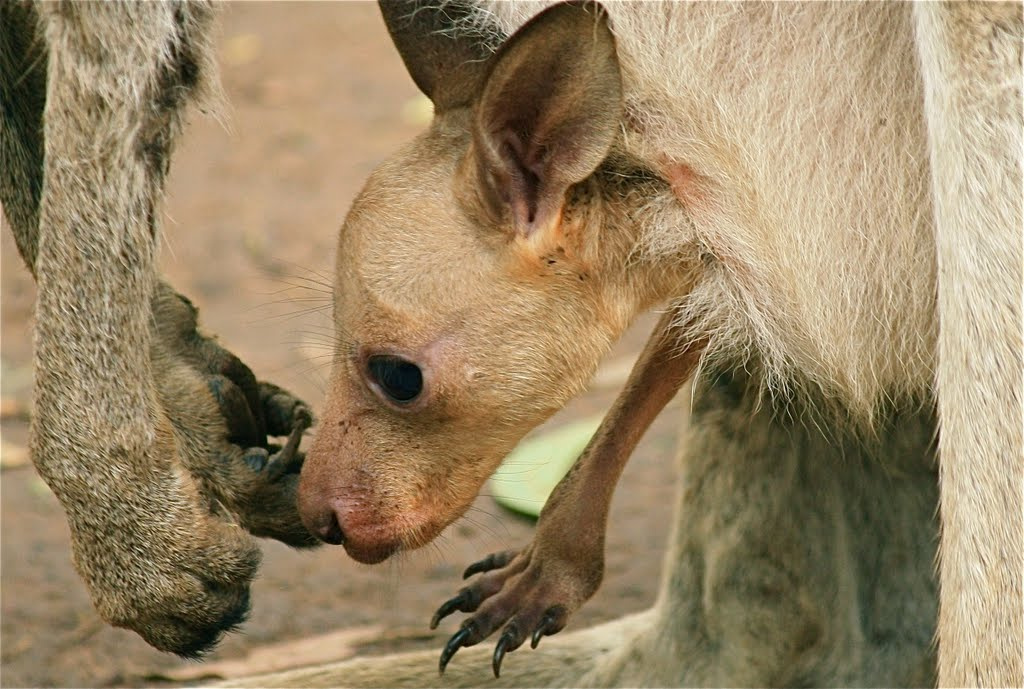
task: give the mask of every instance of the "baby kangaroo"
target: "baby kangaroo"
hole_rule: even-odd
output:
[[[520,552],[493,555],[466,570],[482,576],[439,609],[432,623],[457,610],[474,613],[445,646],[440,664],[503,627],[491,662],[496,675],[507,652],[558,630],[600,584],[609,499],[623,464],[654,415],[701,364],[695,400],[697,442],[688,450],[677,531],[658,607],[592,674],[553,682],[714,685],[918,683],[932,681],[934,511],[941,499],[940,682],[1019,684],[1022,607],[1021,449],[1020,44],[1020,6],[855,4],[563,3],[539,12],[533,3],[382,2],[384,18],[413,79],[435,105],[431,128],[372,173],[339,236],[334,318],[339,337],[322,424],[300,475],[299,512],[307,529],[370,564],[428,542],[459,517],[514,443],[583,388],[605,351],[639,313],[664,303],[669,306],[627,386],[599,433],[544,508],[534,543]],[[940,430],[941,497],[933,468],[936,405]]]

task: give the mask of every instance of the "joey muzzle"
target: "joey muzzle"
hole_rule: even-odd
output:
[[[429,543],[450,523],[462,515],[464,508],[431,499],[437,491],[428,489],[407,492],[401,497],[395,495],[395,485],[409,485],[413,481],[407,476],[385,480],[361,464],[349,465],[336,453],[318,453],[315,446],[307,456],[300,478],[298,494],[298,511],[304,526],[319,539],[333,545],[342,545],[350,557],[364,564],[377,564],[400,550],[411,550]]]
[[[333,545],[342,545],[351,558],[365,564],[376,564],[385,560],[402,547],[402,539],[374,509],[365,507],[357,496],[332,496],[299,490],[299,510],[302,521],[308,530],[326,543]]]
[[[328,415],[323,427],[314,441],[303,465],[298,488],[298,511],[304,526],[318,538],[329,544],[343,546],[350,557],[364,564],[375,564],[385,560],[399,550],[423,545],[435,536],[447,522],[437,510],[414,505],[394,495],[395,482],[403,482],[398,476],[388,480],[381,476],[387,472],[383,467],[375,468],[365,452],[339,441],[337,423],[332,424]]]
[[[298,496],[298,503],[300,518],[307,529],[318,538],[331,545],[342,545],[353,559],[366,564],[374,564],[384,561],[402,546],[401,536],[375,506],[371,495],[341,480],[323,481],[319,479],[324,472],[320,469],[329,462],[316,462],[305,468],[301,475]],[[323,455],[310,453],[313,459],[320,459]]]

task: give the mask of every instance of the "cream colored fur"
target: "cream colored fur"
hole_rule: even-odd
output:
[[[752,366],[751,388],[777,414],[826,419],[828,442],[814,452],[811,431],[776,428],[766,437],[789,437],[805,472],[811,455],[843,462],[860,450],[893,469],[901,441],[923,456],[934,427],[888,436],[889,410],[916,407],[915,400],[937,399],[942,478],[940,673],[941,684],[1021,685],[1024,681],[1024,545],[1021,417],[1021,41],[1024,31],[1019,5],[612,3],[607,7],[618,43],[626,110],[614,155],[637,160],[672,183],[629,210],[640,229],[631,249],[634,272],[655,274],[699,255],[705,268],[696,279],[689,273],[672,296],[691,337],[711,335],[707,369]],[[835,543],[837,560],[821,551],[811,563],[830,572],[824,584],[807,571],[770,595],[746,597],[751,578],[770,577],[775,565],[801,561],[784,555],[795,525],[777,529],[767,564],[757,562],[758,545],[714,529],[700,543],[695,502],[722,516],[732,494],[707,488],[720,469],[703,464],[708,455],[729,456],[730,444],[714,427],[714,416],[732,408],[726,403],[698,415],[683,470],[700,476],[699,491],[685,494],[660,602],[636,636],[609,624],[598,637],[620,648],[606,652],[600,643],[593,674],[553,671],[562,651],[595,643],[583,634],[552,641],[554,655],[536,654],[510,683],[556,683],[713,685],[922,683],[933,681],[924,645],[888,666],[865,649],[885,655],[932,623],[920,608],[916,631],[869,635],[865,608],[843,608],[844,579],[865,566],[876,576],[893,576],[894,598],[925,605],[929,578],[917,579],[932,557],[920,541],[901,555],[926,559],[900,574],[887,570],[870,547],[806,535],[805,547]],[[910,481],[917,498],[861,474],[811,512],[820,516],[872,485],[875,518],[896,520],[861,532],[882,547],[893,524],[914,525],[914,539],[929,533],[928,520],[890,512],[928,504],[925,479]],[[426,662],[419,656],[309,670],[255,680],[298,686],[308,681],[364,685],[392,683],[397,664]],[[483,35],[496,44],[544,5],[496,2],[450,31]],[[372,227],[388,180],[376,177],[340,245],[374,257],[376,240],[351,239],[364,217]],[[775,485],[745,506],[752,524],[771,517],[771,497],[789,495],[794,507],[805,493]],[[734,462],[758,456],[757,432],[749,427]],[[863,445],[846,434],[871,428],[881,446]],[[855,533],[864,524],[846,514],[830,526]],[[720,590],[712,573],[731,566],[736,578]],[[401,199],[393,198],[388,217],[401,227]],[[409,196],[427,204],[435,192],[412,187]],[[467,651],[452,664],[480,663],[479,656]],[[786,451],[779,445],[766,452],[780,462]],[[744,419],[763,413],[741,405]],[[602,232],[632,233],[613,223]],[[734,476],[729,490],[742,492],[742,481]],[[483,681],[459,674],[454,684]],[[691,447],[705,437],[704,453]]]
[[[800,377],[839,397],[850,410],[868,416],[884,397],[917,393],[931,386],[935,364],[935,264],[923,102],[910,8],[877,4],[611,3],[607,6],[617,38],[625,88],[624,149],[658,170],[682,162],[707,178],[706,198],[689,208],[689,221],[658,214],[648,220],[640,251],[665,256],[697,243],[722,263],[681,305],[680,322],[696,317],[694,331],[715,333],[710,356],[757,352],[769,367],[766,383],[777,387]],[[487,6],[507,34],[543,5],[499,2]]]
[[[1024,466],[1022,404],[1024,398],[1022,316],[1024,265],[1022,214],[1022,38],[1020,5],[922,4],[913,8],[925,88],[925,110],[932,144],[930,148],[935,219],[935,244],[940,278],[938,283],[939,333],[936,379],[940,420],[942,542],[940,568],[943,591],[939,623],[939,681],[946,685],[1024,685],[1024,512]]]

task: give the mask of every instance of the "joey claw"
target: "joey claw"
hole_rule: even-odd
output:
[[[453,597],[442,604],[434,614],[430,622],[429,629],[436,629],[440,621],[446,617],[457,611],[470,612],[476,609],[479,602],[471,590],[467,587],[462,589]]]
[[[283,450],[271,457],[267,464],[267,481],[270,483],[278,483],[286,474],[295,474],[299,472],[303,463],[305,454],[301,453],[294,453],[286,454]]]
[[[462,647],[468,645],[466,642],[473,634],[475,630],[472,623],[468,623],[452,636],[446,644],[439,659],[439,674],[443,674],[448,663],[457,651]]]
[[[296,426],[304,424],[307,428],[312,424],[313,418],[312,413],[307,405],[287,391],[271,383],[264,381],[259,382],[259,392],[262,409],[266,422],[267,435],[276,436],[288,435]]]
[[[556,606],[549,609],[545,612],[544,616],[536,627],[531,639],[531,648],[536,649],[542,637],[547,635],[551,635],[561,630],[564,625],[564,620],[566,613],[565,609],[561,606]]]
[[[518,551],[506,551],[498,553],[493,553],[482,559],[468,566],[463,573],[462,578],[467,579],[475,574],[502,568],[506,566],[516,555]]]
[[[243,391],[232,381],[224,375],[216,374],[207,378],[207,387],[216,402],[227,427],[228,441],[243,447],[260,446],[264,441],[265,435],[261,433],[260,425],[255,417]]]
[[[495,678],[499,678],[501,664],[506,653],[515,650],[521,643],[518,630],[514,622],[506,627],[495,648],[492,660],[492,668]]]
[[[309,429],[313,422],[313,416],[311,410],[303,404],[301,402],[295,412],[294,426],[302,426],[303,430]]]

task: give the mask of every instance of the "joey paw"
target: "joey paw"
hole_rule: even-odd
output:
[[[447,642],[440,656],[439,669],[442,674],[450,660],[460,648],[475,645],[504,625],[493,654],[492,667],[495,677],[499,676],[504,657],[530,639],[532,648],[536,648],[543,636],[552,635],[564,628],[570,615],[592,595],[599,585],[603,570],[603,562],[599,560],[584,568],[560,558],[542,556],[532,544],[521,552],[509,551],[493,554],[469,566],[464,573],[464,579],[480,573],[478,578],[440,606],[431,621],[430,627],[435,629],[443,618],[457,611],[474,613]]]

